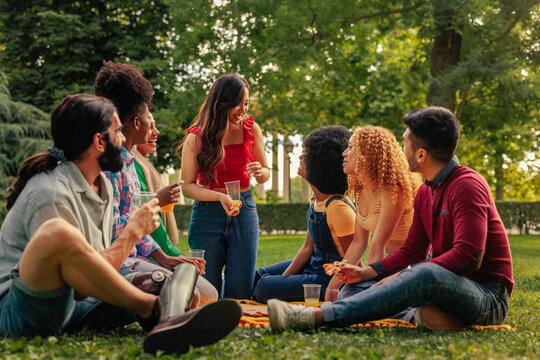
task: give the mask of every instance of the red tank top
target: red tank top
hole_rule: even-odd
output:
[[[224,146],[225,153],[223,161],[216,171],[217,175],[207,187],[211,189],[218,188],[225,188],[224,182],[240,180],[241,188],[247,188],[249,185],[249,174],[246,168],[246,164],[253,162],[253,147],[255,138],[251,131],[254,124],[254,119],[252,115],[243,120],[243,144],[233,144]],[[206,186],[206,180],[202,171],[198,171],[198,183],[203,186]],[[200,128],[194,126],[188,129],[187,134],[192,133],[196,135],[200,135]]]

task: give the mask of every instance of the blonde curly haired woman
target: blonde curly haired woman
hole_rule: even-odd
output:
[[[372,263],[380,260],[387,254],[394,252],[402,246],[407,236],[409,228],[412,222],[414,198],[422,180],[410,171],[406,158],[400,146],[393,133],[388,129],[377,126],[365,126],[356,129],[349,141],[349,145],[343,154],[344,158],[343,165],[344,172],[349,176],[349,191],[354,191],[357,217],[356,222],[355,240],[362,240],[362,256],[368,245],[370,235],[373,235],[370,247],[368,251],[368,263]]]
[[[362,257],[368,248],[371,235],[371,245],[368,251],[368,264],[374,263],[400,248],[404,243],[413,219],[413,204],[416,193],[421,183],[420,177],[409,171],[408,162],[398,142],[392,132],[385,128],[377,126],[364,126],[356,129],[353,135],[349,140],[349,145],[343,153],[343,170],[348,175],[349,187],[349,192],[354,192],[356,205],[356,214],[355,235],[352,243],[344,257],[350,265],[360,263]],[[347,297],[348,291],[340,293],[340,297]],[[335,288],[342,284],[328,284]],[[365,283],[364,288],[372,285]]]

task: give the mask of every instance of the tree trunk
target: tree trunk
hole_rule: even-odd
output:
[[[290,165],[290,155],[284,149],[283,154],[283,168],[282,172],[283,176],[283,186],[282,201],[285,203],[290,203],[291,201],[290,196],[291,192]]]
[[[495,200],[498,201],[504,201],[504,182],[505,184],[504,175],[504,171],[502,161],[501,162],[497,162],[495,169]]]
[[[429,105],[441,106],[446,108],[453,112],[455,108],[456,96],[456,86],[444,80],[444,75],[459,63],[462,36],[453,29],[454,23],[454,11],[445,7],[438,9],[434,15],[437,20],[438,26],[438,34],[434,39],[430,67],[431,83],[429,87],[427,99]]]

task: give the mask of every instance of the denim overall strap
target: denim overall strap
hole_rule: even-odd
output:
[[[331,202],[336,199],[339,199],[343,201],[348,205],[349,205],[354,212],[356,212],[355,207],[347,198],[339,195],[335,195],[328,199],[328,200],[325,205],[325,212]]]
[[[315,211],[313,202],[308,211],[307,216],[308,229],[311,239],[314,244],[314,252],[310,262],[309,268],[317,272],[322,271],[322,264],[337,261],[342,259],[334,243],[331,231],[327,223],[326,208],[334,198],[343,198],[339,196],[334,196],[326,202],[324,212],[319,212]]]

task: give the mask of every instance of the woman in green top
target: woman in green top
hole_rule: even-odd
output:
[[[176,223],[173,213],[162,213],[158,213],[160,225],[150,235],[158,244],[165,253],[170,256],[178,256],[181,254],[179,249],[175,245],[178,241],[178,233],[176,227]],[[149,177],[148,165],[151,165],[145,157],[148,152],[146,152],[148,146],[151,139],[147,143],[137,146],[137,149],[132,152],[135,154],[135,162],[134,162],[138,177],[141,186],[140,190],[154,192],[160,187],[157,171],[154,178],[151,173]],[[169,203],[177,201],[179,190],[179,183],[175,183],[160,190],[157,196],[160,200],[160,206],[163,198],[168,196],[169,200],[164,200],[163,203]],[[149,185],[152,180],[158,184],[157,187]],[[172,196],[167,195],[169,191]],[[156,172],[153,167],[150,169]],[[169,225],[166,228],[165,224]]]
[[[134,162],[138,177],[141,186],[140,191],[146,191],[155,192],[160,201],[159,205],[163,206],[170,203],[175,203],[178,199],[180,191],[180,183],[176,183],[160,189],[161,183],[157,172],[150,162],[146,159],[146,155],[156,151],[156,142],[159,132],[152,122],[150,134],[146,143],[137,146],[133,151],[135,158]],[[150,234],[151,236],[158,244],[165,253],[170,256],[180,256],[180,251],[175,245],[178,241],[178,232],[176,226],[176,222],[173,213],[160,212],[159,215],[160,226]]]
[[[160,201],[159,205],[164,206],[170,203],[177,202],[180,192],[180,187],[181,183],[175,183],[166,187],[161,188],[161,184],[158,173],[146,157],[147,154],[153,153],[157,150],[156,145],[156,141],[159,133],[152,116],[150,132],[146,144],[137,145],[133,150],[135,157],[135,166],[141,187],[140,191],[155,191]],[[203,259],[188,257],[183,256],[175,245],[178,241],[178,232],[175,219],[173,213],[160,212],[160,225],[150,235],[158,244],[165,253],[170,256],[177,256],[186,262],[194,264],[198,268],[200,273],[204,273],[205,263]],[[203,277],[199,276],[196,285],[196,289],[200,294],[200,303],[204,305],[218,300],[218,291]]]

